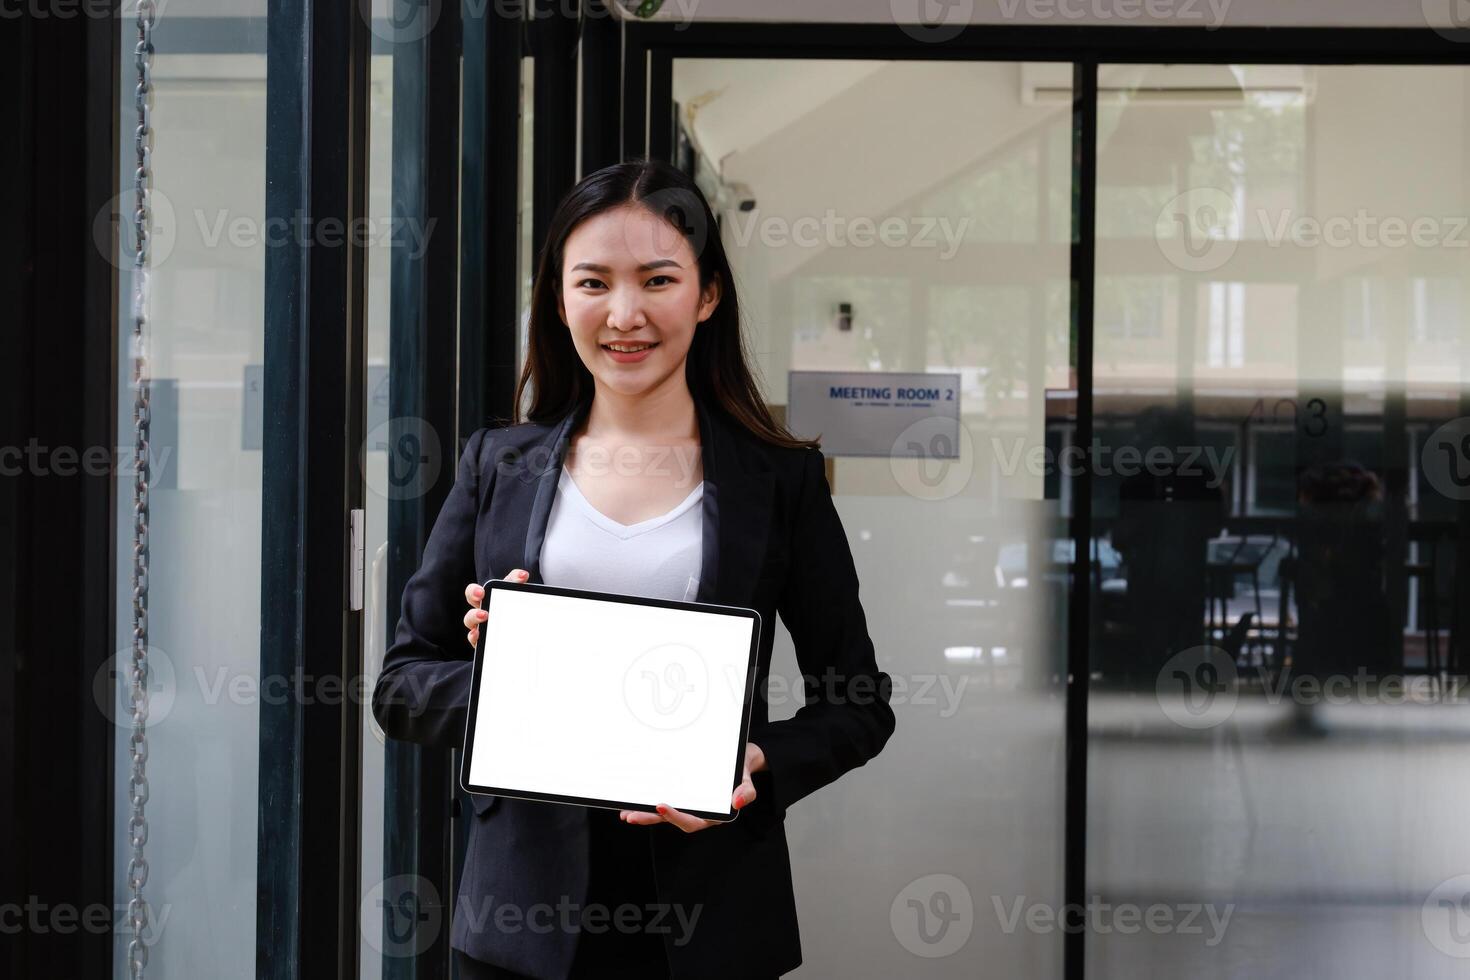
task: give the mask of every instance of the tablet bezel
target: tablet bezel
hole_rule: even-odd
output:
[[[485,593],[481,608],[490,609],[494,590],[520,591],[626,604],[677,609],[753,620],[739,735],[731,787],[731,796],[742,781],[754,694],[762,625],[760,613],[753,608],[657,598],[627,594],[575,589],[538,583],[492,579],[483,583]],[[543,793],[529,793],[506,787],[489,787],[472,784],[469,780],[479,697],[482,679],[487,632],[482,627],[473,657],[471,686],[458,779],[464,791],[471,794],[622,810],[656,813],[656,805]],[[697,810],[679,811],[705,819],[725,823],[735,820],[740,812],[732,806],[727,813]]]

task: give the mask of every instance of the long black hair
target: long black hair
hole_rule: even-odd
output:
[[[762,398],[747,361],[734,280],[716,220],[705,196],[686,173],[662,161],[640,159],[608,166],[585,177],[563,197],[551,219],[533,281],[527,355],[515,392],[514,422],[519,422],[524,390],[529,383],[534,391],[525,419],[543,423],[557,420],[594,396],[594,381],[561,321],[559,310],[565,244],[572,231],[588,217],[629,204],[639,204],[672,225],[688,240],[698,261],[701,292],[718,279],[721,297],[713,314],[696,329],[686,362],[686,379],[692,397],[718,409],[762,440],[786,447],[818,447],[819,441],[799,439],[772,417]]]

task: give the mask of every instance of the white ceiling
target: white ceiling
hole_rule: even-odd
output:
[[[973,170],[986,155],[1026,132],[1039,132],[1070,115],[1070,104],[1025,105],[1021,98],[1021,70],[1017,63],[908,61],[878,62],[675,59],[674,94],[681,107],[695,104],[690,134],[727,185],[742,185],[757,202],[757,217],[792,221],[834,214],[876,218],[906,211],[918,198]],[[773,249],[770,274],[777,278],[821,254],[821,248]]]
[[[686,128],[697,137],[702,153],[721,171],[728,156],[758,144],[890,64],[886,61],[764,60],[753,62],[730,59],[679,59],[674,75],[674,99],[680,104]]]

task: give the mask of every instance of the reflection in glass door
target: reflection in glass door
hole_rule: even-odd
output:
[[[231,21],[233,50],[220,51],[205,4],[183,0],[157,21],[151,71],[150,246],[145,344],[149,382],[146,509],[135,511],[135,467],[118,466],[116,489],[116,636],[114,669],[93,690],[115,728],[114,880],[116,909],[133,900],[129,869],[138,838],[140,893],[149,911],[141,935],[149,977],[255,977],[259,753],[262,703],[281,696],[280,678],[263,675],[260,636],[263,462],[261,373],[266,332],[263,283],[270,227],[265,221],[267,64],[265,12]],[[118,309],[134,310],[134,152],[137,31],[132,14],[117,21],[128,57],[122,59],[117,112],[121,135]],[[140,537],[148,556],[140,580],[145,613],[148,685],[143,739],[134,745],[130,687],[133,640],[135,546]],[[131,315],[118,316],[117,443],[128,458],[137,444]],[[115,929],[114,976],[127,977],[132,927]],[[143,777],[136,792],[142,823],[132,828],[135,765]]]
[[[366,443],[362,456],[363,476],[368,491],[364,494],[363,613],[363,690],[371,692],[380,674],[389,636],[387,620],[388,502],[390,498],[391,434],[388,430],[391,250],[385,242],[367,249],[367,316]],[[385,887],[384,804],[387,741],[371,710],[363,710],[361,736],[361,895],[381,898]],[[369,97],[368,214],[372,222],[387,222],[392,214],[393,47],[374,53],[370,63]],[[383,960],[402,951],[385,925],[389,914],[375,915],[366,907],[360,917],[359,975],[364,980],[379,980],[384,974]]]
[[[367,251],[365,440],[359,470],[365,486],[363,691],[372,692],[397,629],[399,603],[408,577],[418,568],[427,534],[451,485],[468,436],[483,423],[493,394],[479,387],[486,350],[501,291],[518,296],[529,265],[530,137],[531,60],[519,58],[516,37],[503,37],[504,12],[488,8],[465,20],[461,34],[448,29],[446,14],[427,39],[411,26],[376,23],[369,96],[368,225],[375,234]],[[359,957],[362,978],[450,975],[449,939],[454,896],[467,833],[468,795],[458,786],[458,755],[386,738],[369,709],[362,716],[360,908]],[[469,163],[483,143],[520,143],[514,225],[508,237],[519,246],[519,270],[503,273],[478,267],[485,253],[469,239],[488,233],[484,224],[500,200],[490,183],[502,179],[496,156],[474,158],[484,181],[469,178]],[[508,101],[488,90],[504,76],[494,59],[510,57],[521,70],[521,81]],[[499,109],[518,100],[523,121],[500,118]],[[473,116],[467,94],[476,85],[483,100]],[[431,107],[459,103],[460,115]]]
[[[1118,557],[1094,584],[1087,892],[1102,908],[1152,910],[1154,927],[1089,932],[1088,977],[1462,977],[1470,946],[1464,900],[1470,886],[1470,841],[1461,829],[1470,780],[1466,742],[1464,596],[1466,382],[1470,382],[1470,180],[1470,69],[1449,66],[1121,65],[1101,67],[1098,144],[1095,402],[1100,455],[1115,465],[1093,483],[1098,550]]]
[[[788,387],[827,372],[856,373],[878,385],[892,371],[954,380],[959,399],[958,437],[945,436],[940,409],[880,455],[861,454],[834,429],[823,435],[836,502],[849,536],[880,667],[892,676],[899,735],[876,760],[792,809],[786,820],[806,965],[792,976],[1060,976],[1063,933],[1026,928],[1030,906],[1062,907],[1067,576],[1070,548],[1057,470],[1044,462],[1068,438],[1074,376],[1069,319],[1072,159],[1071,66],[965,62],[675,59],[673,97],[737,274],[748,339],[778,417],[789,410]],[[773,720],[794,715],[802,692],[789,637],[778,628],[768,697]],[[907,458],[916,441],[938,458]],[[802,436],[802,417],[785,419]]]

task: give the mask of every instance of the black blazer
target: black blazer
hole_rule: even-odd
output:
[[[698,915],[690,940],[678,946],[667,933],[665,944],[676,979],[786,973],[801,964],[801,953],[783,817],[790,805],[879,754],[895,727],[888,675],[877,668],[848,541],[832,500],[820,449],[772,447],[718,409],[696,398],[704,473],[702,570],[696,601],[756,608],[763,618],[755,690],[765,693],[777,610],[791,635],[805,687],[805,703],[793,718],[771,723],[764,696],[754,700],[749,739],[764,750],[769,768],[752,776],[758,797],[730,824],[687,833],[668,823],[650,826],[660,901]],[[373,693],[373,714],[387,736],[442,748],[461,747],[465,734],[473,652],[465,637],[465,586],[524,568],[540,583],[539,556],[571,431],[589,410],[586,402],[555,424],[526,423],[474,432],[467,442],[453,487],[428,538],[421,566],[405,585],[397,631]],[[477,795],[450,944],[479,959],[539,978],[567,977],[578,932],[544,926],[561,920],[531,907],[581,906],[588,884],[586,808]],[[497,930],[493,911],[508,903],[526,917],[517,929]]]

